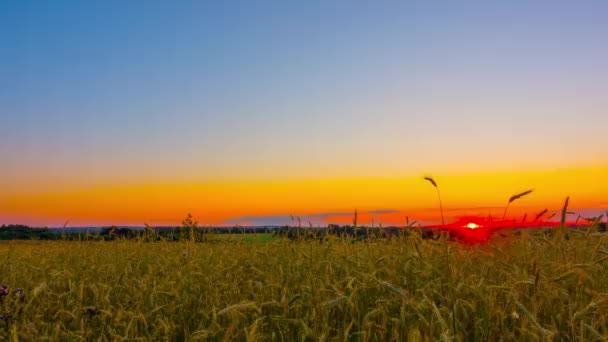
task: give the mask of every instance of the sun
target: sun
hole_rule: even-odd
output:
[[[471,229],[476,229],[480,227],[478,224],[474,223],[469,223],[464,227]]]

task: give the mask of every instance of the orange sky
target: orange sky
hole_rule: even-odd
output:
[[[262,222],[255,217],[266,217],[269,223],[283,222],[288,225],[290,214],[316,220],[315,224],[330,221],[348,221],[353,210],[357,208],[361,214],[359,222],[368,223],[372,220],[386,224],[402,224],[407,214],[411,220],[434,221],[439,219],[436,192],[420,175],[404,178],[363,178],[340,179],[218,181],[146,184],[123,186],[104,186],[96,188],[74,188],[70,191],[16,192],[3,195],[0,199],[0,223],[25,223],[35,225],[61,226],[67,220],[72,226],[85,225],[141,225],[145,222],[152,225],[177,225],[189,211],[202,224],[253,224]],[[441,191],[446,217],[450,219],[467,215],[501,215],[509,196],[527,189],[535,189],[532,194],[514,203],[509,210],[509,216],[523,215],[524,211],[532,214],[545,208],[560,209],[566,196],[570,196],[571,208],[607,208],[608,167],[582,167],[550,171],[473,173],[433,175]]]

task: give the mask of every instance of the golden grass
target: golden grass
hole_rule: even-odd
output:
[[[247,340],[290,341],[307,340],[348,341],[405,340],[540,340],[549,339],[602,340],[608,333],[608,236],[590,231],[568,231],[569,241],[559,235],[521,230],[520,237],[513,234],[482,246],[465,246],[445,239],[423,240],[414,233],[409,238],[356,243],[337,239],[326,243],[278,240],[255,244],[235,242],[196,243],[84,242],[1,242],[0,247],[0,282],[9,286],[12,292],[1,298],[1,315],[13,311],[15,320],[0,321],[0,339],[103,340],[137,339],[156,340]],[[16,287],[24,288],[24,297],[18,297]]]

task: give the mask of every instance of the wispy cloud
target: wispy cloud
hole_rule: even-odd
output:
[[[290,215],[280,214],[282,215],[273,215],[251,216],[243,216],[229,219],[225,221],[224,220],[225,224],[240,225],[263,225],[282,226],[290,224],[291,220]]]
[[[354,213],[354,209],[353,211],[345,211],[325,212],[310,214],[299,214],[295,213],[291,214],[263,215],[258,216],[254,215],[243,216],[229,219],[223,222],[226,224],[254,225],[275,225],[280,226],[289,225],[294,223],[291,217],[299,217],[303,225],[310,222],[314,225],[326,225],[333,218],[337,218],[352,217]],[[373,215],[392,214],[399,213],[399,211],[392,209],[377,209],[375,210],[358,212],[361,215]]]
[[[297,225],[297,220],[292,220],[292,216],[300,218],[302,226],[307,226],[309,222],[316,226],[324,226],[329,223],[346,224],[351,224],[354,212],[354,211],[332,211],[307,214],[290,213],[273,215],[250,215],[237,217],[226,220],[223,223],[227,225],[258,226],[274,226]],[[373,221],[377,224],[381,223],[387,225],[397,225],[405,223],[405,216],[409,216],[410,221],[415,221],[421,224],[436,224],[437,222],[434,218],[429,216],[427,212],[436,212],[436,207],[427,209],[420,209],[410,213],[393,209],[377,209],[358,212],[360,224],[369,224]],[[466,207],[458,208],[452,208],[445,211],[450,213],[449,220],[454,220],[466,216],[486,216],[492,211],[498,209],[502,210],[502,207],[485,207],[480,206],[467,208]],[[597,208],[583,208],[571,210],[584,217],[593,217],[605,214],[605,209]],[[548,212],[557,214],[550,221],[559,220],[560,209],[553,209]]]
[[[398,210],[390,209],[380,209],[376,210],[369,211],[366,213],[373,214],[386,214],[399,213],[399,211]]]

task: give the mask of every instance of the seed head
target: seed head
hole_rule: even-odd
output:
[[[437,184],[433,178],[431,177],[424,177],[424,179],[430,182],[433,186],[437,188]]]

